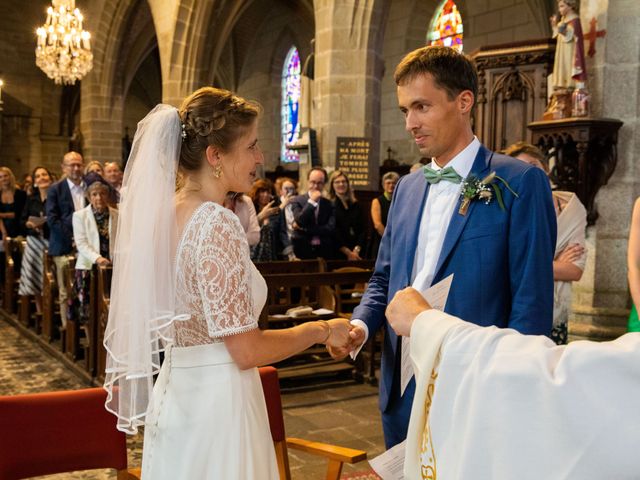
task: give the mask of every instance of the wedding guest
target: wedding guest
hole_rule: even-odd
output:
[[[103,176],[108,183],[119,193],[122,185],[123,173],[119,163],[117,162],[106,162],[104,166],[104,172]]]
[[[280,208],[284,213],[287,235],[290,243],[292,238],[294,218],[290,203],[290,200],[297,196],[298,184],[294,179],[287,177],[279,177],[275,183],[275,189],[280,199]],[[290,260],[296,258],[292,250],[289,256]]]
[[[38,166],[33,170],[32,177],[34,181],[33,193],[29,196],[22,214],[21,221],[26,237],[26,247],[22,259],[18,294],[22,296],[34,296],[37,312],[42,313],[43,272],[44,252],[48,246],[49,230],[45,217],[47,194],[48,189],[53,182],[53,176],[46,167]]]
[[[104,177],[105,173],[104,174],[104,169],[101,163],[102,162],[96,161],[98,160],[93,160],[86,165],[84,171],[85,176],[89,173],[93,172],[97,173],[101,176]]]
[[[380,242],[384,232],[391,203],[391,199],[396,185],[400,177],[398,173],[391,171],[383,175],[382,180],[383,193],[372,201],[371,206],[371,218],[373,223],[374,231],[372,235],[372,244],[370,248],[370,257],[376,259],[378,253]]]
[[[330,259],[335,257],[334,237],[335,233],[335,210],[332,202],[322,196],[322,191],[327,181],[327,173],[322,167],[313,167],[308,174],[308,192],[303,195],[299,195],[290,200],[291,209],[294,219],[292,238],[292,243],[296,257],[303,259],[312,259],[320,257]]]
[[[256,210],[250,198],[242,193],[232,192],[228,192],[224,201],[224,206],[234,212],[240,221],[247,238],[248,243],[250,247],[257,245],[260,240],[260,226],[257,217]]]
[[[572,283],[581,279],[586,264],[585,233],[587,222],[587,212],[575,193],[557,190],[552,192],[553,201],[557,219],[557,238],[553,264],[554,282],[554,313],[551,337],[558,345],[566,344],[568,340],[568,320],[571,309],[572,295]],[[549,170],[544,155],[538,148],[525,142],[517,142],[506,149],[504,153],[542,169],[548,176]]]
[[[253,187],[248,196],[252,199],[254,207],[257,213],[257,220],[260,227],[260,241],[251,248],[251,259],[257,262],[272,261],[288,257],[292,252],[292,248],[287,234],[284,213],[277,203],[279,199],[275,195],[275,190],[272,183],[266,179],[259,179],[254,182]]]
[[[27,173],[23,175],[22,180],[20,184],[20,188],[27,194],[27,196],[31,195],[33,192],[33,179],[31,173]]]
[[[15,237],[21,234],[20,220],[27,197],[27,193],[17,187],[15,176],[10,168],[6,167],[0,167],[0,218],[2,225],[2,238],[9,237]]]
[[[640,304],[640,197],[635,202],[632,215],[629,235],[628,250],[628,277],[629,285],[632,301],[632,308],[628,324],[628,328],[630,332],[640,332],[640,322],[638,319],[638,314],[637,309]]]
[[[54,259],[62,326],[66,329],[67,315],[67,302],[68,294],[64,277],[64,270],[71,267],[69,261],[69,255],[75,251],[74,243],[72,219],[74,212],[80,210],[85,207],[85,186],[82,176],[84,165],[83,157],[79,153],[71,151],[63,156],[62,169],[65,176],[62,180],[50,186],[47,192],[46,215],[50,233],[49,238],[49,253]]]
[[[352,190],[347,176],[341,170],[334,170],[329,177],[329,199],[333,202],[335,210],[336,226],[336,246],[339,252],[348,260],[361,260],[362,258],[360,254],[364,245],[366,234],[363,211]]]
[[[117,210],[108,207],[108,201],[110,186],[97,172],[92,172],[83,177],[86,188],[85,193],[90,205],[73,213],[73,232],[78,254],[75,266],[75,273],[73,285],[75,295],[69,306],[68,318],[79,324],[86,324],[90,316],[90,282],[93,265],[107,266],[111,263],[111,245],[115,238],[115,231],[117,224]]]

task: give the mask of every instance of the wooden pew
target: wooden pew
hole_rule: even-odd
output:
[[[57,300],[58,296],[56,278],[53,270],[54,268],[52,257],[48,255],[48,250],[45,249],[43,255],[43,282],[42,305],[43,314],[42,317],[42,325],[41,334],[43,338],[49,342],[53,342],[56,322],[55,320],[57,317],[59,322],[59,308]]]
[[[3,307],[8,313],[13,314],[17,312],[17,294],[19,283],[20,268],[22,252],[21,251],[21,243],[15,238],[7,237],[3,239],[5,254],[5,277],[4,292]]]
[[[330,307],[334,305],[322,300],[321,290],[332,291],[332,287],[337,284],[354,284],[367,282],[371,275],[370,271],[336,273],[332,272],[272,274],[264,275],[271,296],[271,292],[294,287],[305,286],[303,290],[311,293],[300,298],[300,304],[309,304],[313,307]],[[348,361],[335,362],[322,345],[316,345],[286,360],[275,365],[279,370],[279,375],[284,380],[324,376],[333,376],[346,373],[354,375],[354,366]],[[293,305],[273,304],[266,303],[261,315],[261,328],[266,329],[285,328],[309,321],[326,318],[322,316],[310,316],[295,318],[284,315],[284,310]],[[338,316],[333,314],[327,317]]]
[[[101,384],[104,380],[107,354],[103,344],[104,334],[107,324],[109,312],[112,270],[112,266],[96,266],[96,291],[95,300],[96,316],[95,331],[91,335],[96,358],[95,363],[95,376]]]

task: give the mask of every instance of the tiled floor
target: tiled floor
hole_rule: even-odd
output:
[[[367,451],[370,458],[384,451],[379,412],[377,406],[377,388],[350,382],[344,382],[333,386],[309,388],[283,394],[285,424],[288,436],[335,444]],[[57,360],[36,344],[19,333],[4,317],[4,312],[0,312],[0,395],[84,388],[88,386]],[[303,479],[324,478],[325,461],[307,454],[289,451],[293,479]],[[108,471],[93,471],[47,477],[51,479],[102,479],[115,478],[115,473]],[[139,435],[129,438],[129,460],[132,467],[140,464],[142,439]],[[366,462],[353,466],[345,466],[344,474],[348,475],[367,470],[368,466]]]

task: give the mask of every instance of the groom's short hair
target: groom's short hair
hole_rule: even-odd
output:
[[[426,46],[415,50],[407,54],[396,67],[394,78],[396,85],[403,85],[420,75],[430,74],[438,86],[446,91],[449,99],[452,100],[463,91],[468,90],[474,94],[474,102],[477,97],[478,87],[478,76],[474,63],[466,56],[453,48],[440,46]]]

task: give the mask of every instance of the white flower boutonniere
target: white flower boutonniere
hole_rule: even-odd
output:
[[[505,207],[502,197],[502,193],[498,185],[494,180],[498,180],[516,197],[518,197],[517,193],[513,191],[507,182],[502,178],[496,175],[495,171],[481,179],[471,175],[463,180],[461,191],[462,202],[458,214],[465,216],[472,200],[483,200],[485,204],[489,204],[495,196],[501,209],[504,211]]]

